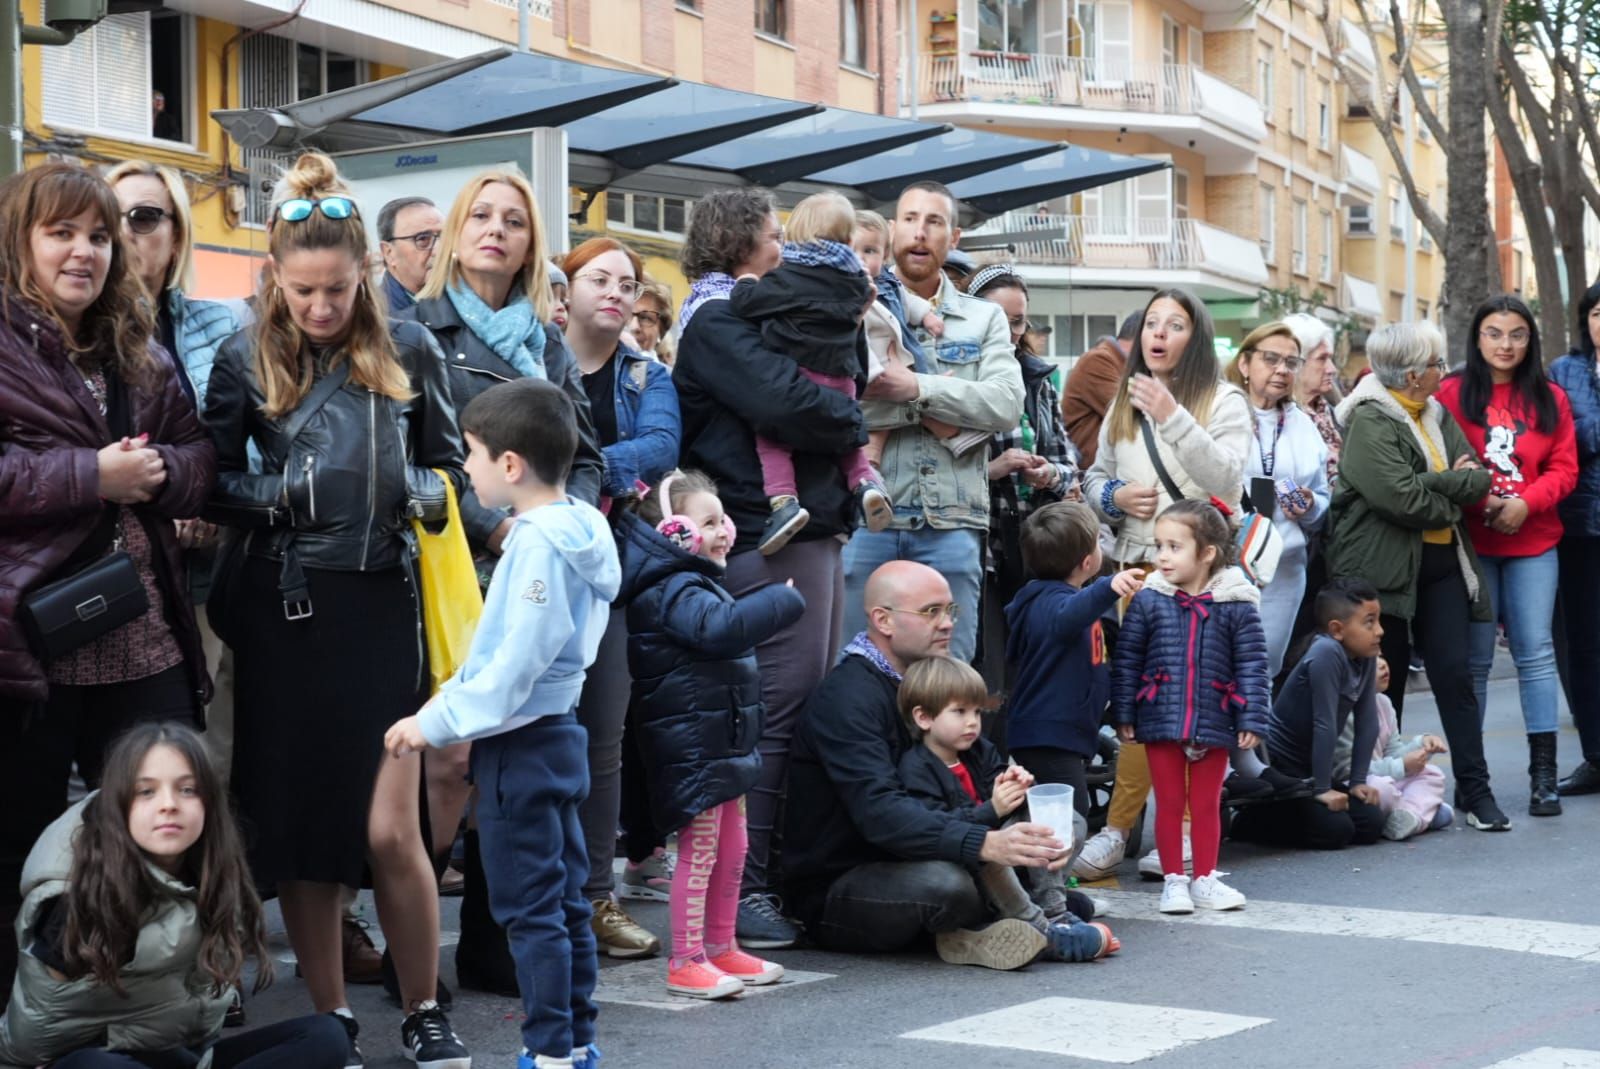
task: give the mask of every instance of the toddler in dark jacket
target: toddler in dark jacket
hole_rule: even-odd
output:
[[[782,978],[782,967],[739,950],[735,937],[738,895],[747,844],[743,798],[758,779],[761,759],[755,748],[762,732],[763,708],[754,647],[801,617],[805,600],[789,585],[772,585],[735,599],[720,583],[735,534],[709,478],[697,472],[672,472],[640,503],[639,512],[618,518],[623,581],[620,598],[627,603],[629,669],[632,677],[631,729],[637,731],[654,821],[663,834],[679,832],[679,858],[670,893],[673,954],[668,965],[669,992],[697,998],[725,998]]]
[[[782,264],[764,276],[742,275],[729,296],[735,314],[762,324],[763,345],[794,360],[809,380],[855,398],[860,384],[865,382],[869,359],[863,320],[878,292],[850,244],[855,221],[854,207],[841,194],[830,191],[802,199],[787,221]],[[757,548],[766,556],[777,552],[809,522],[809,513],[798,499],[793,458],[787,444],[756,433],[756,450],[772,511]],[[892,501],[863,449],[858,447],[840,456],[838,462],[869,531],[885,530],[893,518]]]
[[[1245,896],[1221,882],[1215,870],[1221,836],[1220,801],[1232,746],[1251,750],[1270,727],[1271,706],[1266,647],[1258,609],[1260,592],[1238,568],[1230,566],[1233,533],[1223,513],[1211,503],[1187,498],[1170,506],[1156,519],[1157,571],[1132,600],[1118,636],[1113,669],[1112,711],[1122,739],[1145,743],[1156,800],[1156,842],[1165,882],[1160,909],[1166,913],[1192,913],[1194,908],[1235,909],[1245,905]],[[1194,880],[1185,875],[1182,826],[1186,809],[1190,815]]]
[[[960,820],[997,829],[1024,806],[1034,776],[1021,766],[1009,765],[994,746],[980,736],[981,708],[988,696],[982,676],[968,664],[946,657],[933,657],[911,664],[897,692],[898,706],[913,735],[922,739],[902,756],[899,767],[901,781],[909,794],[930,808],[950,812]],[[1045,958],[1065,962],[1091,961],[1115,952],[1121,945],[1105,924],[1081,921],[1069,911],[1058,883],[1054,916],[1049,916],[1024,889],[1013,867],[986,861],[980,865],[976,881],[999,919],[1016,919],[1032,925],[1046,937]]]

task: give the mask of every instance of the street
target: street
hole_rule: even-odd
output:
[[[1222,865],[1251,902],[1243,912],[1166,918],[1155,911],[1160,884],[1140,881],[1131,862],[1093,892],[1111,900],[1109,922],[1124,944],[1119,956],[1091,965],[1037,964],[1009,975],[943,965],[931,952],[855,958],[807,950],[770,954],[789,970],[789,981],[724,1004],[669,998],[661,960],[602,964],[600,1042],[607,1067],[789,1069],[831,1066],[1076,1067],[1137,1063],[1183,1067],[1286,1066],[1541,1069],[1600,1067],[1600,922],[1594,854],[1600,797],[1569,799],[1561,818],[1527,817],[1527,751],[1513,677],[1491,683],[1486,747],[1498,798],[1515,823],[1510,834],[1487,834],[1456,825],[1402,844],[1385,843],[1328,854],[1276,852],[1224,842]],[[513,1066],[520,1046],[515,1002],[459,993],[451,1019],[481,1069]],[[377,987],[350,991],[369,1066],[400,1066],[399,1015]],[[275,986],[246,1002],[251,1026],[309,1011],[303,987],[284,963]],[[1417,691],[1407,703],[1405,732],[1440,730],[1429,694]],[[667,905],[628,902],[634,917],[667,939]],[[1567,772],[1578,758],[1575,734],[1563,714],[1560,767]],[[273,953],[293,963],[274,907]],[[444,943],[454,943],[455,900],[446,899]],[[443,977],[454,985],[451,951],[445,949]]]

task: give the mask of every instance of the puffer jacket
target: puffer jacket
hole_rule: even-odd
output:
[[[1586,537],[1600,537],[1600,379],[1594,358],[1575,351],[1557,359],[1550,367],[1550,378],[1565,391],[1572,410],[1580,468],[1577,486],[1558,506],[1558,513],[1568,534]]]
[[[1266,644],[1258,610],[1259,590],[1234,566],[1219,571],[1200,595],[1190,596],[1154,572],[1130,604],[1115,646],[1112,676],[1113,721],[1134,726],[1138,742],[1181,742],[1203,747],[1234,747],[1238,733],[1245,730],[1265,738],[1271,723],[1271,695]]]
[[[165,295],[167,313],[172,320],[177,351],[174,355],[196,398],[196,405],[203,411],[211,369],[218,349],[244,325],[232,307],[218,302],[190,298],[174,288]]]
[[[877,291],[863,271],[851,275],[835,267],[785,263],[758,279],[741,280],[728,297],[735,314],[761,323],[763,345],[785,355],[803,367],[816,373],[858,380],[858,390],[865,387],[867,367],[867,341],[862,322],[863,310]]]
[[[723,569],[705,558],[688,554],[630,512],[618,518],[618,532],[623,578],[618,601],[627,604],[629,670],[633,681],[631,711],[645,767],[653,820],[664,835],[684,828],[697,815],[748,792],[759,777],[761,758],[754,748],[762,732],[764,713],[754,646],[798,620],[805,608],[804,598],[791,587],[775,583],[736,600],[719,582]]]
[[[337,571],[378,571],[411,560],[416,542],[408,522],[414,518],[435,522],[446,518],[446,490],[436,468],[460,487],[464,484],[463,447],[442,356],[431,335],[421,325],[390,320],[390,331],[399,360],[409,376],[413,398],[400,402],[347,382],[311,419],[291,443],[280,440],[289,418],[270,419],[261,412],[265,397],[256,373],[253,330],[241,331],[221,347],[212,371],[204,414],[219,456],[217,487],[205,510],[206,519],[250,532],[246,551],[253,556],[282,560],[291,545],[302,566]],[[247,448],[253,441],[262,456],[259,470],[252,470]]]
[[[105,418],[71,363],[55,321],[15,298],[0,295],[0,496],[0,698],[25,702],[43,702],[48,691],[45,673],[15,619],[24,593],[52,580],[98,525],[104,504],[99,497],[98,451],[114,440]],[[158,353],[160,380],[148,389],[128,388],[132,431],[145,434],[164,461],[169,476],[152,502],[130,507],[150,537],[169,624],[183,652],[197,702],[209,700],[209,684],[173,520],[197,516],[209,493],[216,473],[215,452],[165,353]]]
[[[100,1047],[126,1051],[192,1051],[198,1056],[197,1069],[210,1066],[210,1046],[220,1034],[235,989],[213,992],[210,979],[198,965],[202,928],[198,913],[197,890],[152,866],[147,870],[161,893],[139,931],[133,958],[118,973],[124,995],[88,976],[64,981],[51,976],[46,966],[25,950],[34,943],[34,927],[44,904],[66,893],[73,859],[73,838],[82,826],[84,808],[99,795],[97,791],[68,810],[42,833],[25,862],[21,887],[24,899],[14,927],[21,952],[9,1005],[0,1023],[0,1067],[31,1067],[54,1061],[80,1049]]]
[[[524,377],[477,337],[461,318],[447,295],[420,301],[394,314],[394,319],[419,323],[431,333],[443,355],[448,374],[450,393],[459,414],[476,395],[499,383]],[[545,347],[542,358],[547,380],[562,387],[576,408],[578,444],[566,485],[568,494],[588,504],[599,506],[605,465],[577,362],[559,329],[552,324],[545,324]],[[486,509],[469,489],[461,497],[460,508],[468,538],[475,550],[483,547],[496,528],[507,518],[504,510]]]

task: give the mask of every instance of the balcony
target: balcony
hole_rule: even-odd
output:
[[[1031,279],[1077,285],[1140,288],[1183,285],[1205,298],[1254,298],[1268,279],[1267,266],[1257,242],[1194,219],[1109,220],[1096,217],[1018,212],[1007,213],[962,233],[962,245],[1011,244],[1013,262],[1034,269],[1024,272]]]
[[[919,118],[965,125],[994,124],[1051,131],[1092,130],[1151,133],[1171,143],[1195,149],[1220,166],[1214,173],[1254,170],[1256,147],[1268,136],[1260,105],[1253,97],[1189,64],[1107,62],[1091,58],[1019,53],[971,52],[963,54],[921,56],[919,74]]]

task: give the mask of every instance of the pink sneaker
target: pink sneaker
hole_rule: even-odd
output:
[[[712,966],[750,986],[760,986],[776,982],[784,976],[784,968],[779,964],[762,959],[735,948],[711,960]]]
[[[669,967],[668,978],[668,989],[670,993],[688,997],[712,1000],[737,996],[744,991],[745,985],[742,980],[724,972],[713,964],[703,961],[692,961],[676,969]]]

